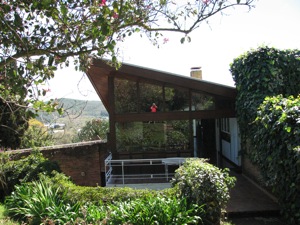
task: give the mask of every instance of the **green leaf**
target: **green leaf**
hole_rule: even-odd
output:
[[[292,128],[290,126],[286,126],[284,129],[289,133],[290,133]]]
[[[15,13],[14,15],[15,17],[14,24],[16,27],[20,27],[23,26],[23,22],[21,18],[18,13]]]
[[[33,67],[33,63],[29,62],[28,62],[26,66],[28,70],[29,69],[32,69]]]
[[[62,4],[60,8],[63,15],[64,16],[66,16],[68,11],[67,7],[63,4]]]

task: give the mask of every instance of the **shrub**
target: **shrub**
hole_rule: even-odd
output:
[[[167,198],[162,196],[155,196],[157,197],[139,198],[135,199],[131,201],[120,202],[117,204],[112,204],[108,206],[108,224],[132,224],[136,225],[153,224],[171,224],[175,225],[180,224],[202,224],[201,216],[205,213],[202,207],[194,204],[188,204],[185,198],[179,199],[175,197],[171,197]]]
[[[257,115],[257,109],[267,96],[276,96],[281,94],[285,97],[292,95],[296,97],[299,93],[300,87],[300,79],[299,72],[300,62],[299,58],[300,50],[280,50],[275,48],[263,47],[258,47],[260,48],[249,51],[235,59],[233,63],[229,67],[236,85],[236,88],[238,92],[236,99],[236,106],[239,123],[242,135],[247,135],[251,140],[257,131],[253,128],[252,124]]]
[[[300,224],[300,150],[300,94],[297,99],[292,96],[285,98],[281,95],[274,97],[267,97],[259,109],[255,124],[257,132],[253,138],[255,147],[251,153],[252,160],[258,165],[261,170],[261,173],[267,186],[272,188],[274,193],[278,198],[282,213],[287,222],[291,224]]]
[[[251,161],[257,165],[264,179],[264,184],[274,188],[274,192],[279,200],[281,209],[284,216],[290,224],[300,224],[300,209],[299,195],[300,191],[299,182],[300,158],[299,147],[299,116],[300,72],[300,62],[299,58],[300,50],[280,50],[273,48],[265,47],[261,47],[255,50],[250,51],[234,60],[230,67],[237,90],[236,107],[243,145],[243,153],[249,153]]]
[[[125,201],[132,199],[149,196],[154,196],[159,193],[153,190],[143,189],[134,189],[127,187],[115,187],[111,188],[105,187],[99,187],[101,186],[93,187],[79,186],[74,184],[68,177],[61,173],[53,172],[54,176],[49,179],[53,186],[60,187],[67,190],[67,196],[77,202],[85,203],[88,202],[95,204],[99,204],[99,202],[108,203],[114,202]]]
[[[204,210],[206,211],[206,215],[203,219],[206,224],[219,224],[221,217],[221,210],[225,207],[227,202],[229,199],[229,189],[233,187],[235,182],[235,178],[229,176],[228,169],[222,170],[208,163],[205,159],[192,158],[187,160],[183,165],[176,170],[175,176],[172,181],[172,185],[177,187],[179,190],[179,195],[184,198],[187,198],[189,204],[204,205]]]
[[[53,170],[60,171],[59,165],[55,162],[52,162],[43,157],[41,153],[37,151],[33,151],[30,155],[24,158],[17,160],[11,160],[7,157],[6,153],[0,153],[3,154],[4,164],[1,165],[1,168],[3,175],[5,178],[6,185],[4,189],[7,195],[11,192],[16,184],[20,184],[22,182],[28,182],[37,179],[39,173],[44,173],[50,175]]]

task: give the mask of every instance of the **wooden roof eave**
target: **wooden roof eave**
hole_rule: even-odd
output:
[[[92,67],[102,68],[103,71],[106,71],[105,74],[108,75],[113,71],[115,71],[115,74],[122,76],[122,74],[131,76],[135,76],[140,78],[149,79],[165,83],[169,83],[175,85],[196,90],[198,90],[215,95],[219,95],[224,97],[235,98],[236,94],[236,88],[223,85],[201,80],[194,78],[169,73],[145,68],[131,65],[127,64],[122,64],[121,68],[117,70],[114,68],[108,65],[102,60],[94,59]]]
[[[109,106],[108,93],[108,76],[129,77],[135,79],[145,79],[172,85],[197,91],[206,93],[215,96],[217,96],[221,99],[230,99],[234,100],[236,97],[236,88],[227,86],[201,80],[194,78],[183,76],[178,75],[150,69],[140,67],[127,64],[123,64],[120,69],[116,70],[115,68],[108,65],[104,60],[94,59],[92,64],[87,73],[87,74],[97,93],[98,94],[107,110],[110,112]]]
[[[108,91],[108,77],[107,70],[97,67],[93,67],[93,66],[87,71],[87,75],[90,81],[101,100],[106,109],[109,111]]]

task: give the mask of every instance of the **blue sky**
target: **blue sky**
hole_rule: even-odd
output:
[[[146,37],[142,38],[138,35],[130,37],[120,45],[121,61],[136,65],[188,76],[190,72],[190,67],[201,66],[203,73],[203,79],[209,81],[226,85],[235,86],[229,71],[229,65],[234,61],[232,60],[245,52],[263,45],[280,49],[300,49],[300,0],[258,0],[255,7],[249,12],[244,8],[237,7],[229,12],[226,16],[216,15],[209,20],[209,26],[205,23],[191,34],[191,43],[180,44],[180,39],[183,35],[172,33],[165,33],[164,36],[169,39],[168,43],[160,45],[159,49],[151,44]],[[88,79],[84,74],[75,71],[71,68],[67,68],[56,72],[54,79],[49,83],[51,91],[48,98],[70,98],[92,100],[99,100],[99,99]]]

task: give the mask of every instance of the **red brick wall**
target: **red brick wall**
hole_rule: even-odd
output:
[[[58,146],[45,147],[40,149],[43,155],[47,158],[52,161],[56,161],[59,165],[63,173],[70,177],[75,184],[83,186],[100,186],[104,184],[104,181],[101,181],[101,172],[104,173],[104,160],[108,154],[107,148],[107,144],[103,142],[99,141],[95,141],[91,142],[87,142],[75,144],[62,145]],[[13,151],[10,153],[16,154],[14,158],[18,158],[31,153],[31,149],[22,150]]]

